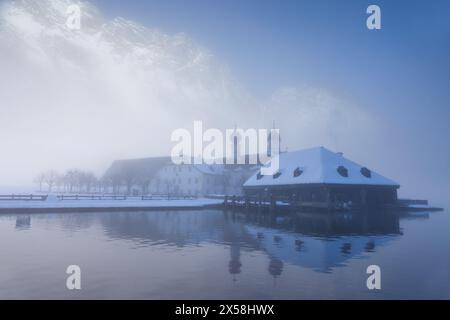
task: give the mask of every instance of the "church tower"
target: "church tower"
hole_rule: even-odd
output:
[[[270,131],[268,137],[267,145],[268,149],[267,154],[270,158],[272,155],[272,131]],[[279,134],[277,134],[278,136],[274,138],[277,139],[278,139],[278,154],[282,153],[281,152],[281,135]],[[273,121],[273,129],[275,129],[275,121]]]

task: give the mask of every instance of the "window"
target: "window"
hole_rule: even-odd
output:
[[[278,172],[273,175],[273,179],[276,179],[280,177],[281,176],[281,172],[278,171]]]
[[[259,173],[258,171],[257,176],[257,180],[259,180],[263,178],[263,176],[260,171]]]
[[[343,166],[340,166],[337,168],[337,172],[343,177],[348,177],[348,169]]]
[[[299,177],[303,172],[300,168],[296,168],[293,173],[294,178],[295,177]]]
[[[362,175],[368,178],[371,178],[371,172],[368,168],[364,167],[360,169],[360,171]]]

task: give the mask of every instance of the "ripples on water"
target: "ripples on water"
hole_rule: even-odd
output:
[[[16,215],[0,215],[0,298],[121,298],[166,299],[269,299],[336,298],[450,298],[450,252],[447,248],[450,238],[448,231],[450,220],[446,212],[415,214],[334,214],[300,213],[276,217],[266,214],[225,212],[217,210],[196,211],[132,212]],[[65,289],[66,267],[74,263],[82,268],[82,291],[69,291]],[[378,264],[382,270],[382,290],[374,292],[366,288],[366,267],[371,264]]]

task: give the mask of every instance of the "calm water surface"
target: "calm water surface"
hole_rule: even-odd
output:
[[[204,299],[264,299],[355,298],[450,298],[450,215],[446,212],[407,214],[294,214],[278,217],[261,214],[239,214],[214,210],[196,211],[148,212],[0,215],[0,298],[22,299],[27,298],[71,298]],[[80,265],[82,272],[82,291],[70,291],[66,289],[66,267],[73,264]],[[366,267],[372,264],[380,265],[382,272],[382,289],[375,292],[366,288]]]

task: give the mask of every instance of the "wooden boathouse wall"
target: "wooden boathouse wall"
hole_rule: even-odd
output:
[[[232,196],[225,199],[225,205],[230,206],[261,207],[275,208],[280,201],[284,207],[295,208],[310,208],[330,210],[349,208],[374,208],[397,203],[397,191],[398,187],[390,186],[358,185],[349,185],[311,184],[309,185],[296,185],[253,187],[244,187],[244,192],[245,196],[241,197]]]

